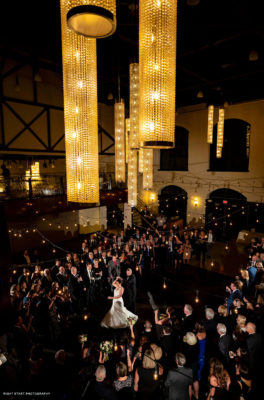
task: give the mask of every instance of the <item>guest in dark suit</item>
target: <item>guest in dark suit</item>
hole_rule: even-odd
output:
[[[262,339],[260,334],[256,332],[256,326],[255,324],[250,322],[246,326],[246,330],[248,334],[246,341],[249,354],[249,364],[252,375],[252,376],[256,375],[259,371],[260,364],[262,355]]]
[[[239,283],[235,281],[231,283],[230,287],[226,286],[226,289],[230,294],[227,300],[227,308],[229,314],[233,304],[234,300],[237,299],[242,299],[242,294],[240,290],[239,289]]]
[[[83,291],[87,292],[85,287],[84,289],[83,281],[81,277],[77,274],[77,268],[74,266],[71,267],[71,272],[69,280],[69,290],[71,297],[73,305],[74,311],[78,312],[83,299]]]
[[[227,329],[225,325],[220,323],[218,324],[217,325],[217,331],[220,337],[219,336],[218,346],[220,354],[220,358],[222,359],[224,365],[226,365],[229,361],[229,351],[231,347],[232,341],[231,337],[227,334]]]
[[[111,284],[117,277],[121,275],[121,271],[120,262],[114,254],[111,261],[109,261],[108,266],[108,273],[110,280]]]
[[[213,309],[211,308],[206,308],[205,312],[206,320],[204,323],[205,328],[207,337],[208,339],[215,338],[217,333],[217,323],[215,319],[215,313]]]
[[[214,310],[210,308],[206,308],[205,312],[206,320],[205,322],[204,320],[204,325],[206,333],[207,340],[206,343],[206,350],[209,357],[217,354],[217,343],[218,339],[217,330],[217,323],[215,319],[215,314]]]
[[[184,334],[188,332],[193,332],[195,327],[195,320],[193,316],[193,308],[191,305],[187,304],[185,304],[184,309],[184,313],[185,317],[184,317],[182,329]]]
[[[44,269],[43,277],[41,279],[41,286],[42,288],[50,290],[51,288],[52,282],[51,273],[50,275],[50,270],[48,269]]]
[[[177,368],[169,370],[165,383],[165,386],[168,388],[169,394],[168,400],[186,400],[191,398],[192,392],[192,388],[193,376],[191,368],[185,368],[186,360],[184,355],[180,353],[176,353],[176,362]]]
[[[215,241],[215,238],[212,230],[210,228],[207,234],[207,244],[206,242],[207,248],[207,257],[210,258],[211,258],[211,256],[213,245]]]
[[[27,287],[29,287],[31,284],[30,272],[29,269],[25,268],[23,268],[23,273],[19,276],[18,280],[18,284],[22,285],[22,282],[26,282]]]
[[[84,284],[86,288],[86,301],[87,305],[90,305],[94,303],[95,295],[94,290],[95,292],[95,276],[94,272],[92,268],[92,264],[88,262],[85,270],[82,275]]]
[[[95,298],[99,298],[101,295],[103,288],[102,279],[103,273],[102,269],[99,265],[98,259],[94,259],[93,267],[94,281],[94,286],[95,286],[94,290],[94,294]]]
[[[95,373],[96,380],[91,385],[90,391],[92,395],[92,398],[95,399],[102,400],[100,399],[109,400],[118,400],[117,394],[115,392],[112,387],[106,384],[105,382],[106,374],[106,370],[104,366],[103,365],[99,365]]]
[[[168,267],[173,268],[174,266],[174,250],[175,244],[173,238],[173,236],[170,236],[168,242],[166,253],[166,258]]]
[[[60,287],[62,287],[66,285],[67,285],[68,281],[67,274],[65,272],[65,268],[62,266],[59,267],[59,271],[56,275],[56,280],[59,284]]]
[[[55,280],[56,276],[59,272],[60,264],[61,266],[61,261],[57,259],[54,266],[51,269],[51,276],[53,280]]]
[[[149,223],[151,219],[150,214],[150,213],[147,207],[145,206],[142,212],[141,211],[142,219],[141,217],[142,222],[142,226],[145,227],[149,227],[148,221]]]
[[[165,364],[170,368],[173,366],[174,362],[174,357],[177,349],[176,348],[176,344],[174,336],[172,334],[172,330],[171,326],[165,324],[162,328],[162,336],[160,340],[161,346],[165,360]]]
[[[123,282],[125,288],[124,297],[125,305],[131,312],[135,313],[136,299],[136,294],[137,290],[136,285],[136,278],[134,274],[133,275],[132,270],[131,268],[127,268],[126,273],[126,278]]]

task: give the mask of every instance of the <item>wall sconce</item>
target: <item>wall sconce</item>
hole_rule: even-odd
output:
[[[143,196],[143,201],[147,204],[151,204],[156,203],[157,199],[157,197],[156,193],[151,191],[145,190],[144,189]]]
[[[150,192],[150,200],[151,202],[155,202],[156,198],[156,193],[152,192],[151,194]]]
[[[193,205],[196,207],[198,207],[200,202],[199,203],[199,198],[197,197],[196,196],[193,200]]]

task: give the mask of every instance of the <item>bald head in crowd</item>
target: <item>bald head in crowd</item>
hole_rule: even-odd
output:
[[[253,323],[249,322],[248,324],[247,322],[246,329],[247,333],[250,335],[256,333],[256,325]]]

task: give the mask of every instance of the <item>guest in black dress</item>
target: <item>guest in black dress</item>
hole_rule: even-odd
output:
[[[187,332],[183,339],[184,342],[182,348],[182,353],[185,355],[186,359],[186,367],[192,369],[193,379],[194,397],[198,399],[199,389],[198,373],[199,367],[199,361],[200,347],[196,337],[194,333],[192,332]]]
[[[134,389],[137,393],[137,399],[144,400],[160,400],[159,381],[159,376],[163,374],[162,368],[156,364],[155,359],[155,355],[152,349],[147,349],[144,354],[142,363],[142,367],[138,367],[135,372],[134,385]]]

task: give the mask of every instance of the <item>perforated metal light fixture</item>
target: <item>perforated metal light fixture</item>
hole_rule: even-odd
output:
[[[65,139],[66,161],[67,191],[67,199],[72,202],[95,203],[99,201],[99,176],[98,153],[98,126],[97,103],[97,74],[96,51],[96,39],[89,39],[70,30],[67,25],[67,14],[72,7],[76,2],[65,0],[61,0],[61,20],[62,42],[63,79],[64,101]]]
[[[176,75],[176,41],[177,19],[177,0],[139,0],[139,68],[140,96],[139,101],[140,105],[139,122],[139,140],[143,142],[143,147],[156,148],[168,148],[173,147],[174,143],[175,121],[175,97]]]
[[[129,68],[130,74],[130,101],[129,99],[130,105],[130,143],[131,149],[139,149],[139,63],[132,63]]]
[[[128,203],[131,207],[135,207],[137,204],[137,150],[129,150],[128,169],[128,183],[127,181],[128,189]]]
[[[119,102],[115,103],[114,109],[115,119],[115,178],[116,182],[125,182],[126,178],[125,159],[125,106],[122,98]]]
[[[209,107],[208,105],[208,122],[207,139],[207,143],[212,144],[213,142],[213,132],[214,114],[214,105],[210,105]]]
[[[112,35],[116,29],[116,0],[69,0],[64,2],[67,6],[67,21],[68,27],[76,33],[91,38],[103,38]]]
[[[144,190],[148,190],[152,189],[153,185],[153,150],[151,149],[144,149],[143,152],[143,188]]]
[[[224,108],[220,108],[219,111],[219,116],[217,128],[217,139],[216,152],[216,156],[217,158],[221,158],[222,156],[222,151],[224,140],[224,122],[225,112]]]

